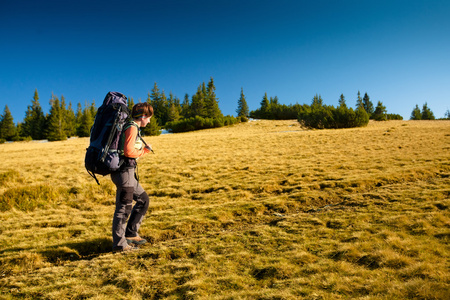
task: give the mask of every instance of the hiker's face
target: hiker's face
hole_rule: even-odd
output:
[[[147,117],[140,119],[142,120],[141,123],[141,127],[145,127],[150,121],[151,117]]]

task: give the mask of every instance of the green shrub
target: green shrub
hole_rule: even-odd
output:
[[[238,119],[238,122],[248,122],[248,118],[245,116],[240,116],[236,119]]]
[[[0,195],[0,211],[7,211],[13,208],[23,211],[31,211],[37,208],[42,208],[57,201],[60,197],[60,191],[56,189],[49,185],[39,185],[35,186],[18,187],[7,189],[4,193]]]
[[[355,111],[351,108],[341,106],[337,108],[333,106],[321,105],[312,105],[299,112],[298,121],[307,127],[319,129],[332,128],[349,128],[366,126],[369,121],[369,116],[362,106]]]
[[[387,120],[403,120],[403,117],[401,115],[397,114],[387,114]]]
[[[186,132],[191,131],[204,129],[215,128],[236,124],[239,120],[232,116],[219,117],[217,118],[205,118],[198,116],[194,116],[196,117],[187,118],[176,121],[168,122],[165,127],[170,131],[174,133]]]

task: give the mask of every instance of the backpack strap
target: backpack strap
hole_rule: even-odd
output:
[[[140,135],[140,133],[139,126],[133,121],[131,120],[126,123],[125,124],[122,132],[124,133],[126,130],[132,126],[136,126],[136,127],[138,130],[138,135]]]
[[[131,120],[124,124],[124,125],[122,129],[121,135],[119,143],[118,151],[120,156],[123,156],[124,154],[124,149],[125,135],[125,131],[131,127],[132,126],[136,126],[138,130],[138,137],[141,137],[139,127],[134,121]]]
[[[142,137],[140,128],[139,127],[134,121],[128,121],[124,126],[122,131],[122,135],[120,145],[120,149],[119,153],[122,155],[123,155],[124,147],[124,141],[125,131],[132,126],[136,126],[137,130],[138,130],[137,137],[141,140],[143,144],[149,148],[153,154],[154,152],[151,146],[148,145]]]
[[[87,170],[88,174],[92,177],[94,178],[98,185],[100,185],[100,184],[97,178],[93,172],[89,170]]]

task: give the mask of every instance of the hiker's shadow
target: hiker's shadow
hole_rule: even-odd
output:
[[[89,260],[99,256],[100,255],[106,253],[111,252],[112,243],[111,239],[105,238],[100,238],[96,239],[80,242],[66,243],[40,251],[38,252],[45,257],[48,262],[55,263],[62,263],[66,261]]]

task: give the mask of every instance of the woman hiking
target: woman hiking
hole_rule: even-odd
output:
[[[112,231],[113,241],[113,252],[117,252],[137,250],[137,245],[145,244],[147,241],[139,236],[138,231],[140,226],[149,206],[149,197],[138,181],[138,177],[136,171],[138,158],[152,151],[150,147],[145,144],[141,138],[140,131],[140,127],[144,127],[149,123],[153,113],[153,108],[148,102],[135,104],[131,114],[133,120],[125,125],[122,135],[120,148],[123,161],[120,170],[111,174],[111,179],[117,188],[116,195],[116,206],[113,219]],[[133,199],[136,203],[133,207]]]

